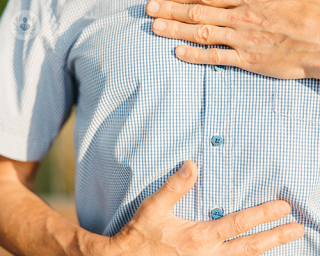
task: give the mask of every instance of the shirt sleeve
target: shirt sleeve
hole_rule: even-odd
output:
[[[72,106],[75,102],[76,98],[74,85],[72,77],[65,67],[65,58],[56,55],[55,46],[57,41],[56,20],[52,2],[45,0],[10,0],[1,18],[0,25],[0,140],[0,155],[20,161],[39,161],[45,156],[53,141],[59,132],[62,126],[70,114]]]

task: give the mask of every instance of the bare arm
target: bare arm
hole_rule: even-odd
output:
[[[130,222],[125,225],[121,231],[113,237],[106,237],[90,233],[60,216],[34,194],[30,191],[37,163],[21,163],[0,157],[0,244],[16,255],[42,255],[106,256],[176,255],[186,256],[223,255],[259,255],[277,246],[291,242],[302,237],[304,232],[303,227],[297,223],[292,223],[249,236],[245,236],[224,242],[227,238],[231,238],[243,233],[260,224],[273,221],[289,214],[291,208],[286,202],[280,201],[270,202],[235,213],[230,214],[215,221],[191,221],[180,219],[173,215],[172,208],[193,186],[197,178],[198,171],[194,162],[187,161],[180,170],[171,176],[160,189],[143,201]]]
[[[89,244],[93,237],[96,242],[94,250],[106,252],[110,238],[93,234],[72,223],[58,214],[44,202],[32,192],[32,185],[38,163],[29,162],[25,163],[11,160],[0,156],[0,203],[1,207],[0,216],[0,245],[16,255],[97,255],[90,246],[81,246],[85,244]],[[104,242],[99,244],[99,240]]]

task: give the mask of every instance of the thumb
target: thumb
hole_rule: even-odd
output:
[[[198,169],[196,164],[192,161],[186,161],[176,173],[169,177],[159,190],[149,197],[157,206],[161,210],[166,212],[168,211],[172,212],[174,205],[186,194],[191,190],[195,183],[198,175]]]

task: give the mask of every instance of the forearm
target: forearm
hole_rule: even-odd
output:
[[[0,216],[0,245],[7,249],[16,255],[81,255],[95,255],[96,252],[104,250],[108,248],[109,238],[92,234],[62,217],[38,197],[18,181],[14,180],[0,180],[0,203],[1,207]],[[93,247],[91,241],[93,236],[97,236],[97,245]],[[100,242],[103,238],[103,244]],[[85,245],[91,245],[91,248]]]

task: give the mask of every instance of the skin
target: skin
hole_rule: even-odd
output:
[[[191,63],[235,66],[251,72],[282,79],[314,78],[320,79],[320,2],[313,0],[210,0],[152,0],[147,5],[146,11],[152,17],[158,18],[153,22],[153,31],[159,36],[190,41],[206,45],[214,45],[221,44],[229,46],[233,49],[202,49],[186,46],[177,46],[176,55],[180,60]]]
[[[161,188],[142,202],[131,221],[114,237],[107,237],[91,233],[72,223],[60,216],[32,192],[32,184],[36,171],[37,163],[24,163],[0,157],[0,201],[1,205],[0,218],[0,244],[16,255],[60,255],[85,255],[100,256],[131,255],[135,256],[151,255],[166,256],[177,255],[182,256],[227,255],[259,255],[273,248],[300,238],[304,235],[304,228],[299,223],[290,223],[271,230],[248,236],[243,236],[224,243],[224,240],[241,234],[260,224],[273,221],[289,214],[290,210],[290,205],[284,201],[279,200],[270,202],[235,213],[230,214],[216,221],[189,221],[177,218],[172,211],[174,205],[194,186],[198,173],[196,164],[191,161],[186,161],[182,168],[168,179]]]
[[[0,244],[16,255],[92,255],[96,256],[109,255],[160,255],[198,256],[211,255],[259,255],[275,247],[301,238],[305,232],[299,223],[292,223],[250,236],[243,236],[224,243],[225,240],[246,232],[255,226],[281,218],[289,214],[291,206],[283,201],[273,201],[235,213],[230,214],[216,221],[189,221],[177,218],[172,211],[174,206],[193,186],[197,178],[197,168],[194,162],[188,161],[184,165],[189,176],[184,177],[180,171],[171,176],[158,191],[143,201],[130,222],[114,237],[101,236],[89,232],[63,218],[32,192],[33,181],[38,163],[24,163],[0,157]],[[194,63],[236,66],[260,74],[282,78],[319,78],[319,22],[314,22],[319,16],[320,5],[317,1],[277,0],[215,0],[169,1],[151,0],[160,4],[158,11],[151,11],[148,4],[147,11],[150,16],[158,18],[153,25],[154,32],[161,36],[186,40],[208,45],[219,44],[229,45],[234,50],[204,50],[183,46],[176,48],[176,54],[181,60]],[[180,3],[191,3],[196,5],[187,6]],[[165,22],[165,26],[158,24],[157,21]]]

